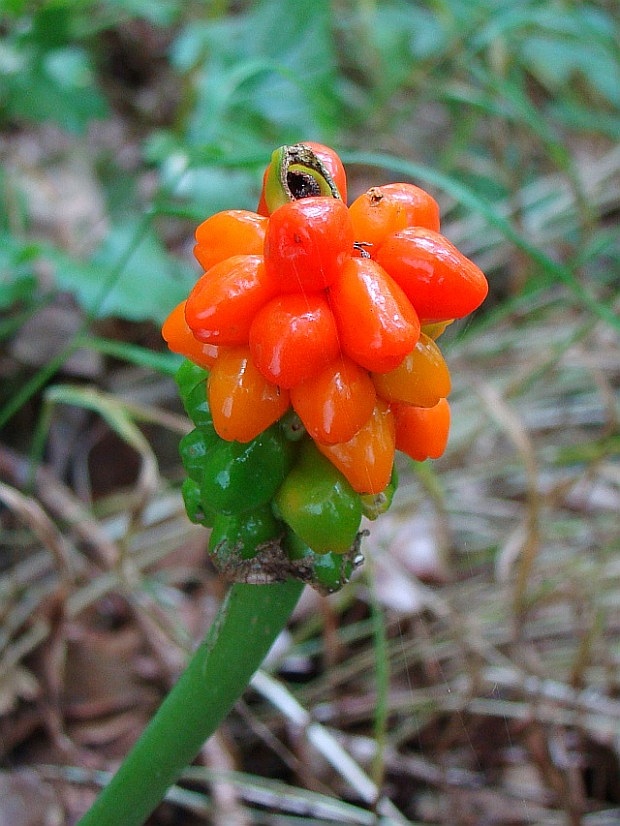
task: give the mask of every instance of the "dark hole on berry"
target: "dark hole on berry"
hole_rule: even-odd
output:
[[[372,246],[372,244],[368,242],[354,242],[353,246],[360,254],[361,258],[371,258],[371,254],[367,248]]]
[[[295,171],[289,171],[287,174],[287,184],[291,193],[296,200],[313,196],[319,196],[321,193],[319,184],[313,176],[306,173]]]

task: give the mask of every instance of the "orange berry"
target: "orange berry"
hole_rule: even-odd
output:
[[[277,288],[266,272],[262,256],[254,255],[237,255],[226,259],[213,267],[198,280],[187,299],[185,312],[187,323],[197,339],[209,343],[228,346],[247,343],[251,324],[256,312],[275,295]]]
[[[292,404],[311,437],[318,442],[328,444],[349,441],[370,417],[375,403],[376,393],[372,380],[367,372],[346,356],[342,356],[314,376],[294,387],[290,391]]]
[[[394,417],[387,402],[378,399],[370,418],[350,440],[332,445],[317,444],[318,449],[336,466],[347,479],[355,491],[361,494],[377,494],[384,490],[390,481],[393,467],[395,448],[395,430]]]
[[[387,237],[376,253],[376,259],[401,287],[416,310],[422,323],[460,318],[472,312],[482,303],[488,292],[488,283],[482,271],[443,236],[431,230],[418,227],[409,227]]]
[[[267,219],[263,216],[247,210],[226,210],[213,215],[200,224],[195,232],[196,244],[193,254],[206,272],[214,265],[234,255],[262,255]]]
[[[413,351],[407,355],[398,367],[388,373],[373,373],[373,379],[378,395],[390,402],[400,402],[421,407],[432,407],[438,403],[439,399],[447,396],[451,388],[451,382],[448,368],[439,348],[435,341],[422,333]]]
[[[388,235],[411,226],[419,226],[438,231],[440,226],[439,207],[431,195],[413,184],[403,183],[393,183],[382,186],[373,187],[359,197],[351,204],[349,211],[356,241],[371,245],[369,249],[371,255],[381,245]]]
[[[402,404],[392,405],[395,420],[396,448],[417,461],[423,461],[429,458],[436,459],[442,455],[447,445],[450,425],[450,408],[447,400],[443,397],[435,406],[426,408]]]
[[[416,313],[402,290],[378,264],[369,258],[349,258],[328,292],[331,305],[335,315],[343,351],[360,365],[371,371],[385,372],[396,367],[413,348],[419,338],[420,326]]]
[[[289,395],[288,391],[269,383],[258,370],[251,360],[249,346],[222,348],[208,378],[207,388],[208,400],[215,430],[221,438],[230,441],[249,442],[261,433],[283,415],[289,407]]]
[[[353,231],[346,205],[338,199],[322,196],[315,196],[289,202],[278,208],[271,214],[265,238],[265,267],[270,277],[278,284],[281,292],[309,292],[321,290],[333,283],[343,265],[353,252]]]
[[[162,336],[172,352],[182,355],[201,367],[208,369],[213,365],[218,353],[218,349],[215,345],[202,343],[195,338],[185,319],[185,308],[186,302],[182,301],[173,309],[164,322],[162,329]]]
[[[253,360],[267,380],[284,387],[289,388],[312,376],[338,357],[340,348],[335,320],[324,293],[301,294],[293,293],[275,297],[256,314],[251,326],[249,342]]]

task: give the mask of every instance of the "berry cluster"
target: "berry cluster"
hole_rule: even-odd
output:
[[[290,559],[310,559],[325,570],[330,559],[338,568],[318,585],[330,591],[348,574],[333,557],[355,546],[362,513],[374,517],[389,505],[394,485],[394,454],[397,449],[419,461],[440,456],[446,445],[450,419],[450,374],[436,341],[451,320],[465,316],[482,304],[488,289],[484,274],[439,232],[439,207],[430,195],[412,184],[398,183],[372,188],[346,207],[346,173],[338,156],[327,147],[310,143],[277,149],[266,171],[258,211],[230,210],[211,216],[196,230],[195,256],[205,271],[183,303],[173,310],[162,328],[168,346],[192,362],[180,378],[181,393],[196,426],[180,450],[190,479],[185,489],[189,516],[213,527],[210,547],[216,556],[229,558],[233,547],[245,558],[253,557],[265,542],[282,541]],[[196,403],[208,421],[196,423]]]

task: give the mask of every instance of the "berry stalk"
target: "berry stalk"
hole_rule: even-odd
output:
[[[206,638],[193,655],[186,669],[112,779],[91,808],[79,822],[77,826],[141,826],[180,776],[184,768],[193,761],[204,743],[214,732],[243,692],[293,611],[303,588],[302,582],[290,581],[268,585],[250,585],[238,583],[232,585]]]

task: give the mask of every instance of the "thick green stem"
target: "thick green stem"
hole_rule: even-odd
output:
[[[205,640],[196,651],[186,669],[115,775],[91,808],[79,822],[78,826],[141,826],[185,768],[196,756],[205,741],[215,730],[241,695],[279,633],[284,627],[303,589],[303,583],[291,580],[283,583],[263,585],[233,584]]]

